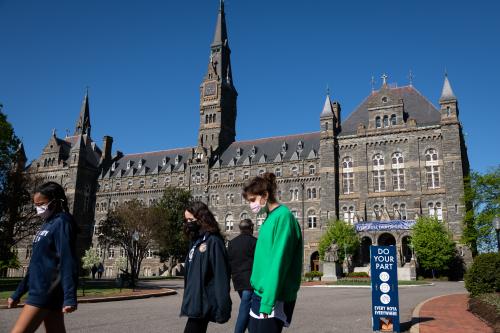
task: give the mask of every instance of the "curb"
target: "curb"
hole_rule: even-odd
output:
[[[446,294],[433,297],[423,301],[418,304],[415,308],[412,313],[412,320],[411,318],[412,325],[409,331],[411,333],[420,333],[420,329],[419,324],[420,324],[417,320],[421,307],[426,304],[426,303],[439,298],[448,296],[453,295],[459,295],[468,294],[466,293],[453,293],[449,294]]]
[[[369,285],[357,285],[359,286],[353,285],[311,285],[309,286],[305,285],[301,285],[301,288],[362,288],[371,288],[371,286]],[[398,286],[398,289],[404,288],[425,287],[433,286],[436,284],[432,283],[428,283],[430,284],[410,285],[402,285]]]
[[[135,295],[112,296],[108,297],[104,297],[84,298],[78,299],[78,304],[95,303],[105,302],[122,301],[158,297],[168,296],[177,294],[176,290],[170,289],[165,288],[158,292],[152,293],[146,293]],[[24,306],[24,302],[17,305],[17,308],[21,308]],[[6,305],[0,305],[0,309],[8,309]]]

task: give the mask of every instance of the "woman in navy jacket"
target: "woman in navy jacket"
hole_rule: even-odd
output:
[[[8,300],[8,308],[16,307],[20,299],[25,293],[29,292],[25,305],[11,333],[24,332],[35,332],[43,321],[47,332],[65,332],[63,313],[69,313],[75,311],[77,307],[77,301],[76,296],[78,280],[78,267],[75,255],[76,227],[75,223],[69,212],[66,196],[62,187],[54,182],[47,182],[35,190],[34,203],[38,216],[44,220],[44,224],[34,237],[32,247],[33,251],[27,274],[16,290]]]
[[[218,224],[206,204],[195,200],[185,211],[184,231],[191,239],[190,249],[185,262],[185,285],[181,311],[181,316],[188,316],[184,333],[191,333],[206,332],[209,321],[220,323],[228,322],[231,313],[230,284],[230,273],[227,254],[224,242],[221,236]]]

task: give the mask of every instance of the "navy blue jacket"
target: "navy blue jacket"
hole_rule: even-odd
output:
[[[230,319],[232,302],[230,296],[230,274],[227,254],[223,239],[218,235],[214,235],[207,233],[191,244],[190,251],[192,255],[188,253],[185,264],[185,286],[181,310],[181,316],[186,316],[192,318],[203,318],[213,322],[224,323]]]
[[[26,303],[37,307],[55,309],[60,309],[64,306],[77,306],[77,301],[78,269],[77,260],[75,256],[75,248],[76,236],[74,223],[71,216],[65,212],[60,212],[53,215],[44,223],[33,239],[32,255],[27,274],[21,282],[11,298],[17,301],[28,291],[29,293]]]

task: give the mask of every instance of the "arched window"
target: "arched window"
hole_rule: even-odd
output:
[[[229,182],[233,182],[234,180],[234,173],[230,172],[228,175],[228,180]]]
[[[225,230],[228,231],[232,231],[234,228],[234,221],[233,216],[232,214],[228,214],[225,219]]]
[[[373,208],[373,214],[374,220],[380,220],[382,216],[382,211],[384,207],[383,205],[374,205]]]
[[[299,199],[299,190],[297,189],[290,189],[290,195],[291,199],[289,200],[294,201],[298,201]]]
[[[219,174],[217,173],[216,172],[213,176],[213,182],[215,183],[219,182]]]
[[[441,202],[429,202],[428,204],[429,212],[429,216],[434,217],[436,217],[438,221],[442,221],[443,219],[443,215],[442,206]]]
[[[261,228],[260,227],[263,223],[266,217],[266,215],[264,214],[258,214],[256,218],[256,222],[257,230]]]
[[[118,191],[119,191],[121,187],[121,183],[119,182],[118,181],[115,185],[115,190]]]
[[[314,175],[316,173],[316,169],[315,165],[310,165],[309,168],[309,175]]]
[[[346,194],[353,193],[354,191],[354,178],[353,165],[353,161],[351,157],[344,157],[342,161],[342,175],[343,193]]]
[[[155,178],[153,178],[151,184],[153,188],[156,188],[158,183],[158,180]]]
[[[317,219],[316,212],[313,210],[309,211],[308,214],[307,218],[308,224],[308,228],[312,229],[317,228]]]
[[[248,218],[248,213],[246,212],[242,212],[240,215],[240,220],[243,220]]]
[[[376,128],[380,128],[381,126],[381,119],[378,115],[375,119],[375,126]]]
[[[298,170],[299,170],[297,166],[293,166],[292,168],[291,166],[291,171],[293,177],[298,176]]]
[[[388,127],[389,125],[389,119],[387,115],[386,114],[383,118],[383,125],[384,127]]]
[[[131,189],[133,185],[133,181],[131,180],[129,180],[127,184],[127,189]]]
[[[380,192],[385,191],[385,179],[384,160],[383,156],[380,154],[376,154],[373,158],[373,181],[374,191],[376,192]]]
[[[282,169],[279,167],[278,166],[275,170],[275,176],[277,177],[281,177],[282,175]]]
[[[392,172],[393,188],[394,191],[400,191],[405,189],[404,165],[403,153],[397,152],[392,155],[392,161],[391,168]]]
[[[397,118],[395,114],[392,114],[390,120],[392,126],[396,125],[397,123]]]
[[[145,184],[145,181],[144,180],[140,180],[139,187],[140,188],[144,188]]]
[[[205,123],[207,124],[209,121],[209,117],[207,114],[205,118]]]
[[[440,187],[440,181],[439,168],[438,155],[436,150],[431,148],[425,152],[425,163],[427,183],[428,188],[432,189]]]
[[[259,169],[258,174],[260,176],[264,174],[265,173],[265,169]]]
[[[406,204],[405,203],[397,204],[397,203],[393,205],[394,220],[395,219],[397,219],[406,220],[407,218]]]
[[[164,184],[167,185],[169,184],[171,180],[170,176],[168,176],[164,178]]]
[[[352,206],[346,207],[348,206],[344,206],[343,209],[343,219],[346,223],[353,224],[354,220],[354,207]]]
[[[243,179],[245,180],[249,179],[250,172],[247,170],[246,169],[243,173]]]

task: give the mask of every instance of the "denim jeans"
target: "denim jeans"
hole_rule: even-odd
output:
[[[237,321],[235,327],[235,333],[244,333],[247,329],[250,316],[251,299],[252,299],[253,290],[243,290],[238,292],[241,299]]]

